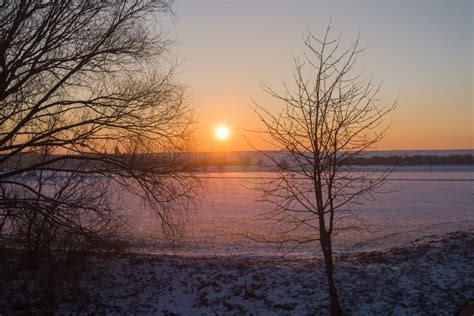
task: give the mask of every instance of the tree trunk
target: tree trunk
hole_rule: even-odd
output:
[[[343,315],[339,304],[338,295],[333,276],[333,265],[332,250],[332,246],[330,236],[327,236],[327,233],[323,233],[321,236],[320,242],[324,257],[326,274],[328,285],[329,292],[331,303],[331,315],[338,316]]]

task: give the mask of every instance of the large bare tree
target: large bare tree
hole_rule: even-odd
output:
[[[165,16],[172,17],[171,0],[113,0],[109,1],[87,0],[14,0],[0,2],[0,233],[5,239],[14,236],[35,236],[36,243],[46,236],[74,236],[82,240],[106,237],[115,231],[114,216],[119,205],[113,201],[114,193],[127,190],[144,198],[166,227],[173,227],[176,215],[189,201],[193,180],[189,175],[184,152],[188,151],[191,139],[192,110],[186,105],[184,89],[173,80],[173,62],[169,52],[170,44],[162,21]]]
[[[334,278],[333,247],[333,237],[337,231],[349,228],[343,220],[352,214],[351,206],[371,196],[387,176],[386,172],[372,173],[351,164],[354,160],[376,145],[383,137],[388,127],[383,124],[384,119],[395,107],[395,103],[383,104],[379,97],[379,86],[366,79],[355,69],[357,58],[362,51],[358,39],[343,50],[340,38],[331,39],[330,24],[322,38],[318,38],[309,32],[303,39],[307,50],[303,59],[294,58],[295,70],[291,84],[285,83],[282,94],[264,85],[264,90],[283,105],[280,113],[275,112],[276,105],[265,107],[256,103],[255,111],[265,126],[262,138],[279,153],[263,152],[276,167],[278,178],[266,182],[258,188],[262,191],[262,200],[275,206],[266,216],[284,225],[288,237],[283,240],[298,245],[318,241],[324,258],[332,315],[341,315],[341,310]],[[291,235],[297,230],[301,233]]]

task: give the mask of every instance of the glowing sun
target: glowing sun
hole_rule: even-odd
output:
[[[229,128],[226,126],[218,126],[215,131],[215,135],[217,139],[222,140],[224,140],[228,138],[229,136]]]

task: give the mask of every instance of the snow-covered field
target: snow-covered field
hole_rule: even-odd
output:
[[[15,263],[15,256],[0,256],[0,314],[43,314],[51,310],[60,315],[74,314],[149,315],[328,315],[329,309],[322,261],[305,259],[291,260],[240,259],[228,257],[187,258],[145,255],[125,255],[113,258],[101,257],[84,258],[72,266],[62,265],[54,267],[55,277],[53,282],[49,279],[53,291],[47,292],[45,286],[48,282],[46,271],[28,272]],[[474,298],[474,232],[453,234],[427,243],[414,242],[405,247],[383,252],[362,253],[338,257],[336,261],[336,277],[343,310],[351,315],[455,315]]]
[[[397,169],[380,190],[391,193],[377,195],[375,201],[368,202],[363,206],[354,206],[354,211],[359,217],[363,229],[338,235],[335,239],[335,251],[341,253],[388,249],[392,247],[402,246],[411,241],[418,240],[428,241],[433,238],[450,232],[474,230],[474,166],[449,166],[447,167],[406,167]],[[244,172],[204,173],[204,195],[197,202],[197,209],[189,213],[187,223],[182,230],[183,238],[172,245],[164,242],[158,231],[157,225],[149,211],[131,198],[127,199],[132,233],[140,242],[136,244],[135,250],[140,252],[173,254],[189,256],[211,256],[272,257],[286,254],[287,248],[279,249],[278,245],[261,243],[250,240],[247,235],[278,239],[279,231],[274,227],[273,222],[263,220],[259,215],[269,210],[270,206],[255,202],[259,195],[252,188],[259,179],[273,177],[272,173]],[[311,258],[317,255],[317,246],[309,244],[286,255],[295,258]]]
[[[197,201],[197,210],[191,212],[183,231],[183,238],[173,245],[163,242],[150,212],[137,200],[125,195],[121,197],[130,220],[130,239],[136,242],[132,253],[115,257],[79,257],[70,265],[61,263],[53,265],[53,274],[47,272],[45,264],[37,271],[26,271],[13,253],[0,253],[0,315],[38,313],[77,314],[240,315],[327,315],[329,306],[323,264],[317,250],[319,245],[307,245],[287,255],[276,246],[249,240],[244,234],[276,235],[272,223],[257,219],[269,206],[256,203],[257,193],[251,189],[259,177],[271,177],[272,174],[226,172],[205,175],[204,197]],[[392,193],[379,195],[376,200],[354,210],[369,229],[336,236],[336,277],[343,309],[353,315],[453,315],[474,299],[474,168],[449,168],[405,168],[393,173],[383,189]]]

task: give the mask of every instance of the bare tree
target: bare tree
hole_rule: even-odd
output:
[[[144,197],[166,228],[174,227],[177,212],[188,205],[194,180],[185,161],[191,142],[192,111],[185,102],[184,88],[173,81],[173,65],[168,52],[171,43],[167,38],[160,19],[171,14],[171,0],[117,0],[111,1],[65,0],[50,1],[35,0],[0,1],[0,232],[2,237],[9,238],[15,232],[30,240],[51,236],[74,236],[82,240],[107,237],[118,227],[115,220],[117,205],[113,203],[112,191],[126,190]]]
[[[277,114],[271,109],[255,103],[255,111],[265,126],[261,136],[273,148],[279,149],[278,153],[263,152],[276,168],[277,179],[264,182],[259,188],[262,192],[262,201],[270,203],[275,207],[265,215],[278,223],[283,223],[288,234],[297,231],[304,232],[296,237],[289,237],[281,242],[293,243],[295,247],[307,243],[318,241],[324,258],[332,315],[341,315],[341,310],[334,278],[333,249],[333,235],[337,232],[350,227],[342,220],[351,215],[351,206],[371,197],[375,190],[382,184],[388,173],[372,173],[352,165],[353,160],[372,148],[382,139],[388,127],[382,123],[387,114],[394,110],[396,102],[384,105],[378,97],[380,86],[376,86],[354,70],[358,55],[363,51],[360,47],[358,38],[347,49],[342,49],[340,38],[330,39],[330,23],[321,39],[309,32],[303,39],[307,52],[302,60],[294,58],[295,69],[292,86],[285,84],[283,93],[279,93],[264,85],[264,90],[282,104],[282,111]]]

